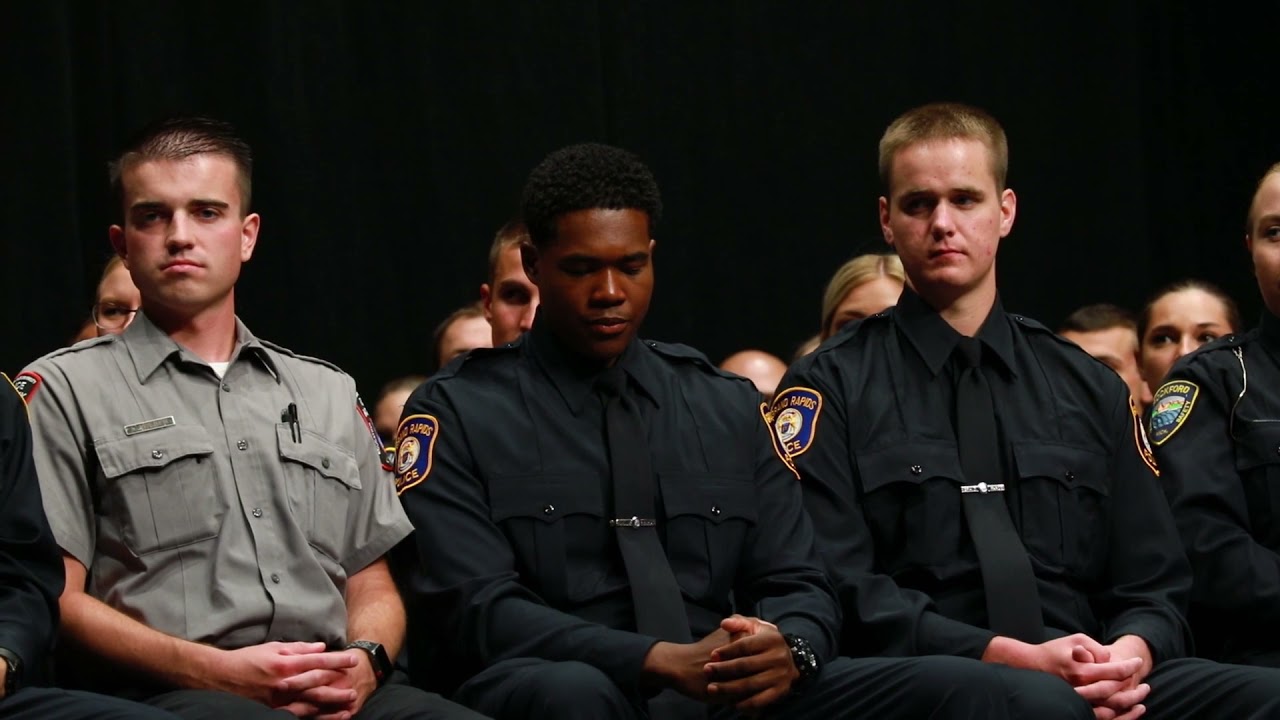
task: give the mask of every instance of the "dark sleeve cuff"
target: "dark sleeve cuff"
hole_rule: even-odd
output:
[[[805,639],[817,655],[824,661],[831,661],[836,655],[836,649],[830,641],[829,637],[823,626],[805,617],[799,616],[791,616],[779,620],[777,624],[781,633],[785,635],[795,635]]]
[[[1162,662],[1187,656],[1185,645],[1176,638],[1171,638],[1167,627],[1162,623],[1149,619],[1132,619],[1120,625],[1108,628],[1108,633],[1104,640],[1105,644],[1111,644],[1123,636],[1132,635],[1142,638],[1146,643],[1151,654],[1153,668]]]
[[[610,631],[611,640],[593,648],[584,654],[583,661],[598,668],[611,678],[624,692],[633,697],[643,697],[641,685],[644,660],[651,648],[660,641],[649,636],[619,631]]]
[[[917,640],[917,654],[922,655],[938,654],[981,659],[992,639],[997,636],[994,632],[951,619],[932,611],[926,611],[920,618]]]

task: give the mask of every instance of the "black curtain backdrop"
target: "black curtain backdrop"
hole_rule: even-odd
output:
[[[105,164],[133,130],[161,114],[199,111],[235,122],[257,151],[254,206],[264,217],[258,249],[238,284],[238,313],[259,335],[347,368],[368,397],[393,376],[430,369],[430,331],[448,312],[477,297],[493,232],[514,213],[525,175],[549,150],[592,139],[630,148],[651,164],[668,211],[656,234],[657,291],[645,336],[695,345],[715,359],[752,345],[785,356],[817,327],[821,290],[836,265],[855,254],[883,249],[876,218],[876,143],[886,123],[911,105],[952,98],[986,107],[1004,122],[1011,141],[1011,185],[1019,195],[1019,219],[998,260],[1004,305],[1054,325],[1078,305],[1104,300],[1135,307],[1159,284],[1192,275],[1224,285],[1253,321],[1261,305],[1242,242],[1243,215],[1256,177],[1280,156],[1272,40],[1280,9],[1216,6],[1210,14],[1181,3],[1109,3],[1084,10],[1073,3],[781,2],[393,2],[318,0],[291,2],[0,2],[0,71],[5,87],[0,122],[2,225],[0,368],[11,373],[64,343],[87,313],[116,210],[107,199]]]

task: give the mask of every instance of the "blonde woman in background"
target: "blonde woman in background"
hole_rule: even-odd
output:
[[[824,341],[849,322],[870,316],[896,304],[905,282],[905,275],[901,261],[895,254],[865,254],[844,263],[835,273],[828,284],[823,298],[820,340]]]

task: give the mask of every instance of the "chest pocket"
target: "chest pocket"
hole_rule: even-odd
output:
[[[281,423],[276,425],[279,455],[283,462],[290,512],[312,546],[337,562],[342,563],[346,541],[348,509],[362,487],[357,463],[347,450],[320,435],[303,429],[300,441],[295,442],[289,424]]]
[[[1020,508],[1022,516],[1022,536],[1029,552],[1049,566],[1069,569],[1077,578],[1086,579],[1100,576],[1105,571],[1110,489],[1106,456],[1087,449],[1041,441],[1024,441],[1013,445],[1019,483]]]
[[[1258,541],[1273,549],[1280,548],[1280,421],[1253,421],[1246,423],[1237,422],[1235,427],[1239,437],[1235,445],[1237,469],[1240,475],[1247,505],[1251,532]]]
[[[489,482],[491,520],[503,530],[510,542],[522,580],[554,606],[588,601],[596,597],[610,570],[611,547],[600,478],[590,474],[546,474],[533,476],[494,476]]]
[[[213,447],[204,428],[197,426],[174,426],[169,428],[99,443],[95,449],[105,481],[103,491],[104,515],[118,519],[122,539],[131,552],[138,556],[182,546],[216,537],[226,510],[225,501],[220,492],[215,464],[211,458]]]
[[[962,546],[963,513],[958,486],[963,484],[957,448],[953,443],[913,441],[907,444],[895,445],[859,453],[857,457],[860,491],[865,519],[872,533],[883,570],[891,575],[921,568],[941,573],[956,562],[957,548]]]
[[[712,474],[693,471],[666,471],[658,473],[665,523],[666,552],[674,574],[681,588],[694,597],[725,597],[738,573],[741,554],[748,533],[758,520],[756,490],[752,476],[744,474]]]

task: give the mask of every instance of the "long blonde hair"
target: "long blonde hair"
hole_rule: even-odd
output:
[[[867,254],[856,257],[839,267],[829,282],[823,295],[821,321],[821,338],[825,339],[830,336],[829,329],[839,305],[851,291],[863,284],[880,277],[892,277],[905,285],[906,279],[904,268],[898,256],[894,254]]]

